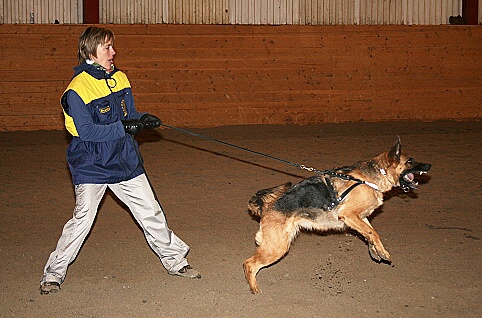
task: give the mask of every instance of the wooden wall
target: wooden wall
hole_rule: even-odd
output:
[[[466,120],[480,120],[482,100],[482,28],[478,26],[237,26],[215,25],[108,25],[116,34],[116,65],[127,73],[132,85],[138,109],[156,114],[168,124],[181,127],[201,127],[244,124],[305,124],[359,121],[391,121],[408,120],[431,121],[443,119]],[[72,68],[76,63],[76,49],[78,36],[85,25],[0,25],[0,131],[63,129],[63,120],[59,99],[72,75]]]

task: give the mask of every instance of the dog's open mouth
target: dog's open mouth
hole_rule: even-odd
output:
[[[400,185],[403,189],[404,191],[408,191],[411,189],[415,189],[418,187],[418,183],[415,179],[416,175],[421,175],[426,173],[430,170],[431,166],[430,164],[418,163],[420,164],[417,164],[413,167],[404,171],[400,177],[399,182],[400,180]]]

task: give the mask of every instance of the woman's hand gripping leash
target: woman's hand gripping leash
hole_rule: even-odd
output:
[[[135,119],[123,120],[121,121],[124,127],[125,132],[131,135],[132,140],[134,140],[134,136],[140,132],[145,129],[154,129],[159,127],[162,125],[162,121],[157,117],[153,115],[149,114],[145,114],[139,119]],[[137,147],[136,150],[140,165],[141,165],[144,173],[153,193],[156,200],[161,208],[162,210],[162,207],[157,195],[152,185],[145,169],[142,163],[142,159],[139,152]]]

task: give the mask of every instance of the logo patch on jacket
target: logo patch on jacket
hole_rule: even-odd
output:
[[[100,109],[99,108],[99,112],[102,114],[104,114],[110,111],[110,107],[109,105],[105,107]]]

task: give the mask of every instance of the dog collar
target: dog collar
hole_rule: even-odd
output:
[[[382,168],[379,168],[380,173],[382,174],[393,187],[395,187],[395,185],[391,182],[390,181],[388,178],[386,171]]]

